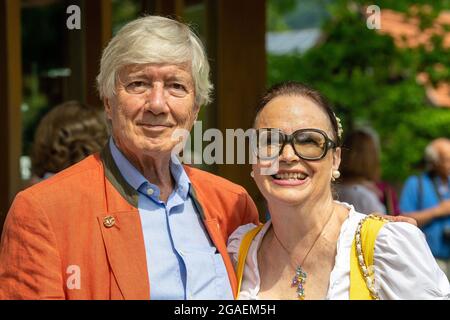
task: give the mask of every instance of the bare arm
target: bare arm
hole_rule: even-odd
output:
[[[438,218],[450,215],[450,200],[446,200],[437,205],[437,206],[419,211],[410,212],[409,211],[408,216],[415,219],[416,220],[419,227],[423,226],[435,219]]]

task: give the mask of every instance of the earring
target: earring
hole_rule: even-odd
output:
[[[254,177],[254,173],[253,169],[250,173],[250,175],[253,179]]]
[[[340,175],[341,175],[339,170],[333,170],[332,175],[332,181],[334,181],[340,177]]]

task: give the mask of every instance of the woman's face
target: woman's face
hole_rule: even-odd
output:
[[[333,170],[337,170],[340,162],[340,148],[330,149],[323,159],[314,161],[301,159],[295,153],[291,145],[287,143],[278,159],[278,170],[276,175],[261,174],[270,162],[266,160],[260,160],[253,165],[254,179],[261,192],[269,203],[274,202],[292,205],[303,204],[307,201],[320,201],[331,195],[331,188],[330,184]],[[300,96],[294,96],[282,95],[271,100],[260,113],[255,125],[256,129],[263,128],[279,128],[286,134],[290,134],[299,129],[313,128],[323,130],[331,140],[335,141],[331,123],[325,111],[311,100]]]

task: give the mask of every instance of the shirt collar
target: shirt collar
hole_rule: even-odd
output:
[[[170,163],[170,167],[171,173],[176,183],[176,187],[177,191],[181,197],[185,200],[187,199],[190,186],[191,182],[183,166],[180,161],[176,156],[172,156],[171,159]]]
[[[129,161],[117,147],[112,137],[110,137],[109,145],[112,157],[124,179],[137,191],[140,191],[141,186],[149,184],[155,191],[154,197],[159,197],[159,188],[147,180]],[[176,156],[172,156],[169,164],[171,173],[175,181],[175,190],[185,201],[187,198],[191,182],[185,171],[183,166]]]

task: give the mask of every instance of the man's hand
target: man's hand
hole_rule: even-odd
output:
[[[386,214],[376,213],[376,212],[371,214],[382,217],[392,222],[404,222],[412,224],[416,226],[418,225],[416,220],[414,218],[406,216],[400,216],[402,215],[397,216],[385,215]]]

